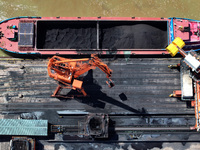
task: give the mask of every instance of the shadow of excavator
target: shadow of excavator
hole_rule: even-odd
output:
[[[147,114],[146,110],[144,108],[141,110],[137,110],[115,99],[109,96],[101,91],[102,88],[93,77],[93,70],[89,70],[87,75],[85,76],[81,79],[83,82],[83,87],[88,96],[89,97],[75,97],[76,100],[82,103],[92,106],[92,107],[104,109],[107,102],[111,104],[119,107],[134,113],[137,114]],[[127,100],[126,94],[122,93],[118,95],[122,101]],[[75,95],[79,92],[72,90],[69,92],[68,92],[66,96],[71,95]],[[59,100],[65,101],[67,100],[62,98],[62,99]],[[112,90],[111,88],[110,90]]]

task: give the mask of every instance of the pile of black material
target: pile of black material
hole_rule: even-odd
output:
[[[98,46],[100,50],[101,49],[107,49],[111,50],[124,49],[164,49],[167,44],[168,44],[167,21],[100,21],[98,30],[96,21],[37,21],[37,48],[40,49],[87,49],[85,50],[97,49]],[[96,40],[99,39],[99,42]]]

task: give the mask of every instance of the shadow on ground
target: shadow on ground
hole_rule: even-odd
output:
[[[107,103],[111,103],[109,104],[114,105],[136,114],[146,114],[145,108],[140,111],[133,108],[109,96],[101,91],[102,88],[93,77],[93,70],[89,70],[87,75],[86,76],[82,78],[83,83],[83,87],[85,91],[88,95],[88,97],[76,97],[75,99],[80,102],[91,106],[97,108],[99,108],[104,109],[106,104]],[[127,99],[126,95],[123,93],[119,94],[119,96],[122,101],[126,101]],[[72,90],[65,96],[73,95],[79,93],[73,90]],[[66,99],[60,98],[62,99],[59,100],[66,101],[68,100]]]

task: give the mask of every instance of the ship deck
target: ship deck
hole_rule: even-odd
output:
[[[25,112],[47,110],[78,110],[97,113],[120,114],[194,114],[194,109],[187,106],[186,102],[181,101],[177,98],[170,98],[169,96],[174,90],[178,90],[181,88],[180,83],[180,72],[176,69],[169,69],[168,65],[177,64],[181,60],[178,58],[119,58],[115,59],[103,59],[109,66],[113,70],[113,74],[112,78],[115,82],[115,86],[110,89],[106,84],[106,75],[98,69],[88,72],[83,79],[84,83],[83,86],[85,90],[90,97],[84,98],[69,99],[59,98],[52,98],[51,95],[57,86],[56,82],[47,75],[47,60],[1,60],[0,86],[0,103],[1,101],[0,110],[3,112]],[[66,94],[70,91],[64,91],[63,94]]]

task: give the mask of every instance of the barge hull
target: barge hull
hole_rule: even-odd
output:
[[[199,24],[199,20],[194,20],[182,18],[150,18],[130,17],[122,18],[118,17],[114,18],[104,17],[61,17],[16,17],[0,22],[0,49],[9,52],[19,54],[61,55],[67,55],[88,54],[95,53],[105,55],[146,55],[169,54],[165,51],[165,47],[177,37],[181,38],[186,42],[185,50],[195,49],[197,52],[200,48],[200,38],[198,33],[200,32]]]

